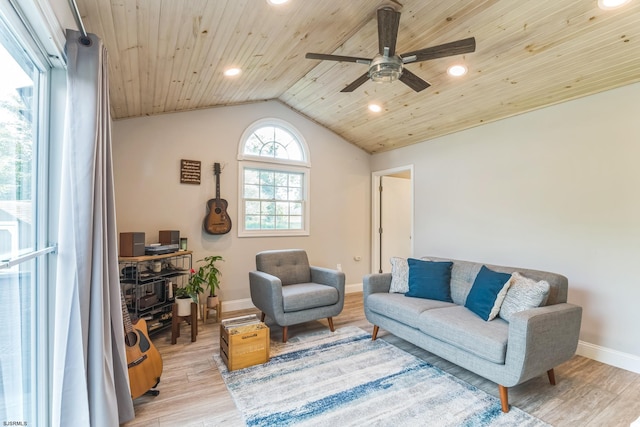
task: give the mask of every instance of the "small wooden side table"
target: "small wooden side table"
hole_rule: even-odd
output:
[[[178,309],[177,304],[174,303],[172,309],[172,322],[171,329],[172,327],[171,338],[171,344],[176,344],[177,339],[180,335],[180,325],[183,320],[190,324],[191,330],[191,342],[195,342],[197,334],[197,318],[198,310],[196,302],[191,302],[191,311],[190,315],[186,316],[178,316]]]
[[[203,322],[203,324],[206,323],[210,310],[215,310],[215,315],[214,320],[216,324],[221,320],[222,316],[222,301],[218,296],[218,303],[216,307],[208,307],[206,301],[200,305],[200,316]]]

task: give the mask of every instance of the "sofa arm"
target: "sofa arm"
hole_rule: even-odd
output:
[[[581,321],[582,307],[567,303],[560,303],[519,312],[514,314],[509,325],[509,334],[506,358],[506,365],[511,366],[515,381],[513,384],[502,384],[508,387],[518,384],[543,373],[568,360],[574,356],[578,343]]]
[[[282,284],[280,279],[275,276],[259,271],[251,271],[249,274],[251,298],[254,305],[263,312],[274,319],[279,319],[284,313],[284,309],[282,293]]]
[[[345,274],[340,271],[326,268],[310,266],[311,276],[311,282],[326,285],[331,286],[337,289],[340,295],[344,295],[345,291]]]
[[[363,296],[366,301],[367,296],[374,293],[388,293],[390,288],[391,282],[391,273],[382,273],[380,274],[375,274],[365,275],[363,278]]]

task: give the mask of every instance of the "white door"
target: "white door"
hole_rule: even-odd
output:
[[[380,197],[380,244],[379,263],[381,272],[391,272],[391,266],[389,259],[394,256],[406,258],[410,257],[412,248],[411,241],[411,180],[407,178],[401,178],[390,176],[380,176],[380,183],[381,188]]]

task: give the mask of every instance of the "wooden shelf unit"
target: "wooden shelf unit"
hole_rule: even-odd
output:
[[[125,300],[132,319],[142,318],[146,320],[148,328],[150,334],[171,326],[172,314],[172,307],[174,300],[174,289],[169,288],[170,282],[172,288],[185,286],[192,266],[192,251],[179,251],[171,253],[158,255],[148,255],[133,257],[119,257],[119,263],[120,283]],[[154,263],[161,263],[160,271],[153,272]]]

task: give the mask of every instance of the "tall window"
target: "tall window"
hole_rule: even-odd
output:
[[[241,139],[239,152],[240,168],[239,223],[239,237],[262,236],[309,235],[309,202],[308,198],[309,178],[309,156],[307,147],[301,135],[288,123],[274,119],[266,119],[254,123],[246,130]]]
[[[36,415],[45,413],[46,404],[41,397],[46,395],[46,332],[43,327],[46,294],[46,254],[53,248],[45,248],[46,230],[46,177],[47,165],[44,138],[47,132],[43,125],[43,109],[49,66],[25,27],[12,9],[7,9],[5,4],[0,9],[0,119],[0,325],[0,419],[7,425],[36,425],[46,423],[46,417]]]

